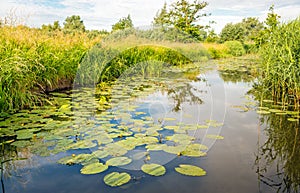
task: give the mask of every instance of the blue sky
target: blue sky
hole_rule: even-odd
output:
[[[110,30],[112,25],[119,20],[119,18],[124,17],[130,14],[136,27],[150,25],[156,13],[163,5],[165,1],[170,4],[176,0],[25,0],[0,0],[0,19],[10,14],[12,12],[20,18],[22,18],[22,22],[30,26],[39,27],[43,24],[54,23],[52,22],[59,19],[61,26],[65,18],[72,15],[80,15],[87,29],[103,29]],[[275,6],[275,12],[281,15],[283,22],[300,16],[300,0],[268,0],[264,1],[258,0],[243,1],[233,0],[206,0],[209,4],[204,11],[213,14],[209,17],[204,19],[201,23],[206,23],[210,20],[216,21],[216,24],[212,27],[219,33],[225,24],[231,22],[235,23],[240,21],[246,17],[258,17],[262,22],[265,18],[269,8],[273,3]]]

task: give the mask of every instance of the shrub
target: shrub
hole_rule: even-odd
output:
[[[228,48],[228,54],[232,55],[233,56],[241,56],[245,54],[246,53],[244,48],[241,42],[237,41],[227,41],[223,44]]]

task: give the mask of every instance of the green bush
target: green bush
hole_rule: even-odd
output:
[[[246,52],[241,42],[237,41],[227,41],[223,44],[228,48],[228,54],[232,55],[233,56],[241,56],[245,54]]]

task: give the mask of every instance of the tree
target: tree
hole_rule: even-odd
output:
[[[261,30],[257,37],[255,39],[256,46],[259,47],[263,45],[268,41],[272,34],[276,29],[278,26],[280,22],[279,23],[280,16],[274,12],[274,5],[272,5],[269,9],[269,14],[268,12],[267,17],[264,23],[265,23],[265,26],[263,30]]]
[[[50,24],[46,25],[43,24],[42,26],[42,30],[46,31],[51,32],[59,30],[61,30],[61,25],[60,27],[59,21],[54,21],[53,25]]]
[[[244,39],[248,41],[254,40],[258,35],[261,30],[263,30],[264,27],[262,22],[259,21],[258,18],[250,17],[246,18],[244,18],[241,23],[245,31],[245,35],[244,33],[245,38]]]
[[[235,40],[243,42],[244,40],[245,29],[243,27],[240,23],[235,24],[231,23],[229,23],[225,25],[225,26],[222,30],[220,34],[220,42],[222,43],[226,41],[233,41]]]
[[[122,30],[128,28],[132,28],[133,26],[133,25],[130,15],[127,15],[129,16],[120,19],[117,23],[112,26],[112,31]]]
[[[273,29],[277,27],[277,26],[280,22],[279,23],[280,16],[278,14],[274,13],[274,5],[273,5],[269,8],[269,12],[266,19],[265,24],[271,29]]]
[[[214,30],[210,30],[208,33],[207,38],[204,40],[207,42],[215,42],[219,41],[219,38],[217,34],[216,34]]]
[[[167,9],[167,5],[165,2],[164,5],[162,9],[158,11],[155,17],[154,18],[153,24],[159,26],[169,25],[170,23],[170,22]]]
[[[253,41],[258,35],[263,28],[263,23],[259,22],[260,21],[256,18],[250,17],[246,18],[245,18],[240,22],[235,24],[231,23],[226,24],[224,28],[222,30],[220,34],[220,42],[230,41],[234,41],[235,40],[243,42],[246,41]]]
[[[84,32],[85,32],[85,27],[83,22],[80,17],[81,16],[73,15],[71,17],[67,17],[65,20],[64,25],[64,31],[67,33]]]
[[[195,0],[191,3],[190,3],[186,0],[179,0],[170,5],[170,9],[168,12],[166,8],[166,3],[164,6],[154,19],[154,23],[160,24],[161,25],[165,24],[176,28],[183,31],[200,40],[204,37],[203,33],[205,28],[209,27],[207,26],[199,25],[198,22],[199,22],[201,17],[208,16],[208,14],[204,13],[201,14],[200,11],[205,8],[208,4],[207,2],[201,2],[197,0]]]

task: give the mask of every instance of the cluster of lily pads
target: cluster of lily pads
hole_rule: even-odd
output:
[[[272,114],[270,113],[280,116],[287,116],[287,120],[291,122],[299,122],[300,118],[300,112],[298,111],[294,111],[288,110],[288,106],[285,105],[281,103],[274,104],[274,101],[272,100],[264,99],[266,100],[262,100],[263,106],[259,107],[258,106],[257,113],[263,115]]]
[[[55,100],[60,104],[56,107],[50,106],[39,107],[29,110],[23,110],[11,115],[1,113],[0,132],[0,138],[6,138],[11,146],[19,148],[28,148],[33,153],[40,156],[49,156],[57,154],[66,155],[57,161],[58,163],[68,165],[80,164],[84,167],[79,171],[83,174],[95,174],[103,172],[112,167],[126,167],[130,165],[152,176],[163,176],[167,170],[162,164],[155,163],[154,154],[156,152],[173,155],[173,159],[178,156],[197,157],[205,156],[208,147],[200,143],[198,138],[190,134],[194,131],[211,127],[219,127],[223,125],[214,120],[207,120],[200,124],[185,123],[176,117],[163,117],[158,120],[154,120],[143,106],[143,98],[158,90],[168,89],[168,80],[155,81],[151,80],[140,80],[130,82],[118,82],[109,89],[96,90],[92,88],[85,88],[62,93],[52,93]],[[130,181],[131,177],[128,173],[111,172],[104,177],[104,182],[110,186],[120,186]],[[201,176],[207,174],[204,170],[197,166],[186,164],[181,164],[174,169],[181,174],[192,176]],[[206,139],[224,139],[218,135],[206,135]],[[184,86],[181,79],[176,86]],[[90,149],[90,153],[85,152]]]

